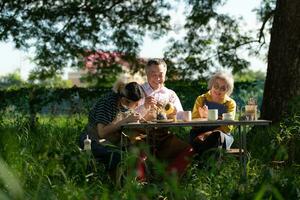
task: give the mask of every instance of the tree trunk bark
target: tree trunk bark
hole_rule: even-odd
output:
[[[268,57],[268,65],[262,105],[262,111],[261,115],[263,119],[268,119],[278,123],[287,113],[289,101],[295,97],[300,95],[300,0],[277,0],[275,14],[271,34],[271,38]]]

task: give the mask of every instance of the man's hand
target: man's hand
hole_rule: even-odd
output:
[[[147,109],[154,107],[156,107],[157,101],[155,98],[151,96],[146,96],[148,97],[145,97],[144,107]]]

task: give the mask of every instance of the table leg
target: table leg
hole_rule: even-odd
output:
[[[247,160],[246,155],[247,157],[246,142],[246,131],[248,130],[242,130],[242,129],[241,125],[238,126],[239,140],[240,144],[239,145],[239,154],[240,162],[242,170],[242,177],[246,179],[244,180],[247,180]]]
[[[239,143],[239,155],[240,163],[243,163],[242,155],[243,143],[242,135],[241,131],[241,127],[239,124],[238,129]]]
[[[149,152],[153,154],[154,152],[154,147],[151,151],[152,146],[155,146],[155,138],[154,134],[150,137],[149,133],[150,133],[149,129],[147,128],[145,129],[146,135],[146,144],[150,146],[147,147],[150,147]]]
[[[120,147],[120,151],[121,157],[120,155],[121,159],[121,162],[123,162],[123,151],[122,146],[123,148],[123,142],[124,144],[122,133],[123,133],[123,129],[122,126],[120,132],[121,130],[121,138]]]
[[[245,126],[245,130],[242,133],[243,144],[242,149],[243,147],[243,157],[242,155],[243,159],[243,176],[245,179],[246,181],[247,179],[247,152],[246,145],[247,147],[246,141],[247,129]]]
[[[155,150],[156,152],[156,131],[155,131],[157,128],[154,128],[153,132],[150,138],[152,138],[150,139],[152,140],[147,143],[148,144],[150,149],[149,149],[150,151],[149,152],[153,155],[157,154],[156,153]],[[148,127],[146,130],[147,139],[148,138],[150,133]]]

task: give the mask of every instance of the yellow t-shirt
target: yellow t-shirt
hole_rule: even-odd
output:
[[[196,101],[195,101],[192,113],[192,117],[193,119],[198,118],[200,118],[200,116],[198,112],[198,108],[204,106],[204,102],[207,101],[212,101],[212,97],[210,91],[208,91],[208,92],[197,97]],[[235,118],[236,110],[236,103],[233,99],[226,95],[222,102],[219,102],[219,104],[224,104],[228,112],[232,113],[233,117],[234,118]],[[225,133],[229,133],[233,128],[233,126],[231,125],[223,125],[215,129],[218,130],[220,130]]]

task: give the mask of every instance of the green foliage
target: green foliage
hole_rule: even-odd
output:
[[[288,161],[294,163],[292,162],[300,163],[300,158],[299,156],[300,148],[298,144],[300,140],[300,113],[299,109],[300,103],[299,105],[300,96],[293,98],[290,104],[290,108],[288,111],[289,113],[286,118],[281,121],[280,126],[280,130],[278,134],[276,135],[277,143],[282,146],[283,146],[286,151],[287,151],[288,157]]]
[[[199,81],[167,81],[166,84],[167,87],[174,90],[177,94],[185,110],[191,110],[197,97],[202,94],[208,91],[206,82]],[[264,86],[264,81],[259,80],[255,81],[251,81],[237,82],[235,84],[234,90],[231,96],[236,102],[238,107],[237,112],[241,112],[241,110],[246,105],[249,98],[254,98],[257,100],[259,108],[260,108],[262,102]]]
[[[35,1],[28,2],[23,0],[16,3],[9,1],[2,1],[0,16],[0,41],[13,41],[16,47],[27,51],[29,49],[34,52],[34,61],[38,67],[31,72],[30,80],[43,80],[56,74],[62,74],[64,68],[68,66],[77,67],[86,67],[85,62],[87,57],[96,52],[108,52],[121,54],[123,60],[130,61],[134,60],[130,65],[133,71],[139,70],[142,66],[136,65],[136,58],[141,44],[146,33],[150,33],[153,38],[157,38],[171,30],[169,12],[172,8],[167,0],[147,1],[111,1],[107,0],[99,1],[86,1],[58,2],[54,3]],[[235,19],[227,14],[221,14],[218,10],[227,2],[224,0],[209,0],[205,1],[184,1],[186,7],[190,12],[185,13],[186,21],[184,28],[186,32],[184,39],[178,41],[174,39],[169,41],[170,47],[164,58],[168,60],[170,80],[188,80],[206,76],[212,71],[221,67],[231,69],[235,73],[245,69],[249,66],[249,62],[240,56],[239,52],[244,51],[251,53],[257,44],[261,44],[262,32],[258,39],[254,38],[249,33],[245,33],[240,25],[240,19]],[[99,85],[99,81],[110,83],[121,70],[116,63],[112,63],[102,59],[97,68],[97,79],[92,81],[91,85]],[[275,0],[264,0],[260,9],[255,10],[263,22],[274,8]],[[110,68],[98,67],[101,65],[110,66]],[[91,80],[91,77],[86,77],[86,80]]]
[[[192,110],[194,104],[197,97],[207,91],[207,84],[202,82],[199,83],[195,81],[196,82],[186,81],[175,81],[177,82],[168,81],[167,83],[166,81],[166,86],[171,89],[175,91],[179,98],[181,102],[184,109],[185,110]]]
[[[236,102],[238,107],[238,112],[242,112],[243,107],[246,105],[249,98],[254,98],[257,100],[258,108],[260,109],[262,102],[264,90],[264,81],[260,80],[256,80],[258,81],[248,81],[236,83],[235,86],[233,93],[231,96]]]
[[[77,113],[87,113],[88,111],[93,105],[97,99],[103,94],[110,90],[110,88],[103,87],[103,88],[70,88],[55,88],[33,87],[28,88],[21,88],[14,90],[0,91],[0,106],[1,110],[15,112],[19,112],[25,114],[48,113],[57,114],[66,113],[70,114]],[[17,94],[18,98],[14,98]]]
[[[1,199],[9,199],[9,197],[13,199],[22,199],[24,194],[23,193],[22,187],[20,185],[20,181],[15,177],[14,172],[11,171],[4,161],[3,161],[0,156],[0,179],[2,184],[3,182],[4,187],[2,186],[4,189],[6,186],[7,192],[4,191],[0,189],[0,195]]]
[[[15,43],[16,48],[27,50],[30,48],[34,51],[34,61],[38,67],[32,74],[32,78],[44,79],[57,73],[61,73],[63,68],[67,66],[73,66],[77,67],[83,60],[91,51],[107,51],[125,53],[136,55],[146,31],[154,32],[156,36],[164,34],[170,27],[169,23],[170,17],[166,12],[169,8],[169,4],[162,0],[157,1],[137,0],[131,1],[127,0],[123,1],[99,0],[95,1],[91,0],[85,1],[57,1],[53,2],[43,1],[28,1],[22,0],[17,2],[5,0],[1,2],[0,23],[0,41],[7,41],[9,40]]]
[[[300,115],[298,107],[299,97],[296,97],[294,102],[295,102],[294,106],[291,106],[291,110],[294,110],[294,112],[290,112],[290,115],[284,119],[281,120],[281,122],[274,124],[275,125],[268,129],[255,127],[254,131],[253,129],[248,136],[248,143],[252,153],[254,157],[260,157],[264,162],[278,161],[282,161],[290,163],[300,163],[299,154],[300,150],[299,146],[300,138]],[[263,136],[264,140],[261,139]],[[259,146],[261,148],[256,148]]]
[[[0,76],[0,90],[2,90],[14,88],[18,88],[22,87],[27,83],[21,78],[20,71],[18,70],[14,72],[3,76]]]
[[[226,3],[222,0],[213,0],[211,1],[187,1],[187,7],[190,11],[187,16],[186,22],[184,26],[186,33],[183,40],[171,39],[169,49],[165,55],[166,58],[174,62],[176,64],[169,63],[170,69],[170,74],[176,74],[179,79],[195,79],[208,76],[210,71],[211,72],[221,68],[232,69],[233,73],[235,73],[247,68],[249,66],[249,62],[239,55],[240,50],[248,50],[253,48],[254,44],[258,44],[258,40],[251,37],[249,33],[245,33],[239,24],[239,20],[235,19],[227,14],[221,14],[216,11]]]
[[[241,71],[235,74],[234,73],[234,78],[235,82],[248,82],[261,81],[265,81],[266,74],[264,72],[260,71],[255,71],[248,69]]]
[[[248,174],[248,181],[246,185],[242,181],[239,160],[222,152],[213,152],[204,156],[199,160],[194,160],[185,176],[179,181],[173,176],[166,176],[163,169],[166,164],[157,162],[154,157],[148,156],[153,161],[154,171],[161,178],[155,179],[147,185],[141,185],[134,181],[134,171],[122,172],[126,176],[122,187],[113,185],[103,167],[98,163],[94,163],[89,154],[78,149],[77,143],[79,135],[87,122],[87,117],[83,115],[63,116],[41,116],[35,130],[29,131],[26,124],[22,117],[7,113],[2,113],[2,118],[0,126],[0,154],[7,167],[13,174],[16,181],[20,183],[22,199],[151,199],[156,199],[161,196],[173,199],[279,199],[283,196],[288,199],[295,199],[299,197],[300,174],[299,165],[291,165],[284,168],[274,168],[267,163],[251,156],[247,166]],[[123,170],[134,166],[134,161],[139,152],[133,149],[124,160]],[[12,190],[7,190],[6,185],[0,184],[1,195],[11,197]],[[265,135],[258,134],[265,147],[269,145],[265,141]],[[254,149],[250,149],[250,153],[258,151],[261,147]]]
[[[61,75],[55,75],[52,77],[46,78],[45,80],[29,81],[28,82],[22,79],[21,75],[19,70],[16,71],[3,76],[0,76],[0,90],[13,90],[21,88],[28,87],[35,85],[39,85],[39,87],[56,88],[66,88],[71,87],[71,82],[67,80],[63,80]]]
[[[264,44],[267,42],[266,39],[265,35],[269,35],[271,31],[271,29],[273,22],[273,18],[276,5],[276,0],[262,0],[261,2],[261,6],[258,8],[254,9],[254,10],[256,13],[259,20],[260,21],[262,22],[262,26],[258,35],[259,39],[262,44]],[[269,46],[267,45],[266,45],[267,47]]]
[[[73,85],[72,84],[70,80],[63,80],[62,76],[58,75],[54,75],[54,76],[47,78],[43,80],[37,80],[32,83],[32,81],[29,81],[30,84],[34,85],[38,85],[38,87],[53,88],[69,88]],[[29,80],[31,80],[34,78],[29,77]]]
[[[14,112],[18,111],[19,112],[28,114],[43,113],[59,114],[88,113],[89,110],[99,97],[110,90],[111,86],[104,88],[102,84],[101,87],[95,88],[55,88],[35,87],[15,89],[4,91],[0,91],[0,109]],[[175,91],[180,99],[184,109],[187,110],[191,110],[197,97],[207,91],[207,86],[206,82],[190,81],[167,81],[166,86]],[[232,97],[237,103],[239,111],[247,102],[250,97],[255,97],[258,101],[258,105],[261,105],[264,83],[261,81],[256,81],[254,82],[239,82],[235,83],[235,88]],[[18,99],[14,97],[18,95]]]

